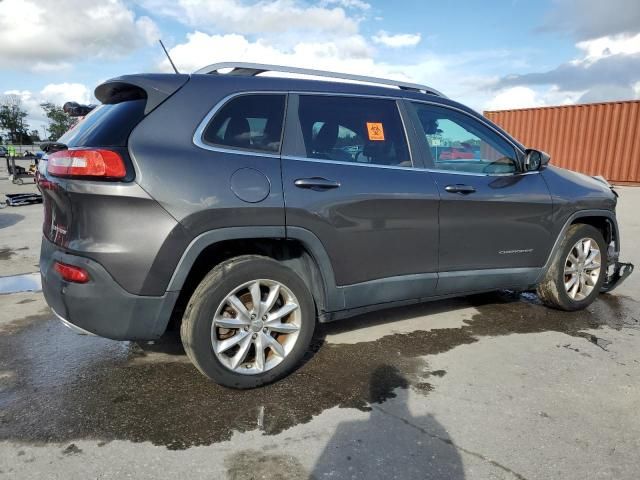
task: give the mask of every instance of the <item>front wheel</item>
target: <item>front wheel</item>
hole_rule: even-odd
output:
[[[251,388],[275,381],[293,371],[300,362],[311,340],[315,325],[315,311],[313,299],[303,280],[293,271],[270,258],[257,256],[241,256],[221,263],[206,276],[194,292],[185,312],[181,328],[181,337],[187,355],[201,372],[219,384],[235,388]]]
[[[547,306],[568,311],[574,311],[584,308],[593,302],[600,291],[606,276],[607,258],[606,243],[601,233],[591,225],[581,224],[575,224],[569,228],[543,280],[538,286],[537,291],[540,298]]]

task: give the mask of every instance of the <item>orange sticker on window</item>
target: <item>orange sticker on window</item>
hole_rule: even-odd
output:
[[[385,139],[383,125],[382,123],[367,122],[368,137],[370,141],[384,141]]]

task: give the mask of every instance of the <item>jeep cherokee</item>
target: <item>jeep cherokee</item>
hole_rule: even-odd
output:
[[[44,196],[45,216],[40,265],[44,295],[56,315],[73,330],[119,340],[149,340],[158,338],[171,326],[179,328],[186,353],[201,372],[222,385],[238,388],[256,387],[285,376],[299,364],[311,340],[316,322],[329,322],[376,309],[500,289],[535,290],[546,306],[573,311],[589,305],[599,293],[614,288],[634,267],[618,261],[620,238],[615,214],[616,194],[606,181],[551,166],[547,154],[527,148],[478,113],[425,86],[367,77],[255,64],[216,64],[192,74],[133,74],[106,81],[94,90],[101,104],[56,142],[46,145],[38,182]],[[454,158],[446,152],[471,148],[476,154]],[[327,80],[291,78],[291,73],[334,78]],[[260,76],[267,71],[282,72],[285,76]]]

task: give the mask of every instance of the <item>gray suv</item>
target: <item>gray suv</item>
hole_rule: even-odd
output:
[[[145,74],[117,77],[98,86],[94,93],[101,103],[79,125],[45,148],[47,154],[39,167],[39,185],[44,197],[45,219],[40,263],[44,295],[57,316],[71,329],[119,340],[155,340],[169,328],[179,328],[186,353],[203,374],[224,386],[254,388],[282,377],[298,366],[309,345],[317,322],[329,322],[376,309],[500,289],[536,290],[544,304],[563,310],[584,309],[599,293],[614,288],[634,267],[618,262],[620,239],[615,215],[616,195],[606,181],[553,167],[545,153],[528,149],[478,113],[425,86],[366,77],[254,64],[216,64],[192,74]],[[333,81],[259,76],[268,71],[332,77]]]

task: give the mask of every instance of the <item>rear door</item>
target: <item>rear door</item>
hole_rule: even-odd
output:
[[[437,292],[442,294],[525,285],[535,280],[539,267],[543,266],[552,241],[551,230],[552,201],[549,191],[541,175],[537,172],[522,173],[517,149],[509,140],[488,124],[463,111],[445,106],[419,102],[410,102],[408,107],[417,125],[429,165],[441,195],[439,215],[440,231],[439,266],[440,277]]]
[[[289,236],[295,229],[303,229],[311,232],[320,240],[331,261],[337,285],[344,287],[345,308],[427,296],[433,293],[437,281],[438,239],[437,211],[438,193],[431,174],[423,169],[414,169],[414,162],[418,162],[407,139],[398,102],[394,99],[316,94],[290,94],[282,166],[287,232]]]

